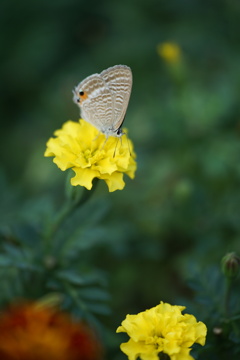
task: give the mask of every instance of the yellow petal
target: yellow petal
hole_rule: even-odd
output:
[[[123,173],[118,172],[114,172],[114,173],[110,175],[106,174],[102,174],[101,177],[101,179],[104,179],[108,186],[109,190],[109,192],[113,192],[117,190],[121,190],[124,188],[125,184],[125,183],[123,180]]]
[[[123,189],[125,185],[122,174],[126,173],[129,177],[133,178],[136,170],[136,163],[131,154],[133,147],[131,141],[126,138],[126,141],[119,141],[120,138],[110,137],[106,140],[105,135],[101,134],[94,126],[81,119],[79,123],[71,121],[67,121],[62,128],[54,132],[55,138],[50,138],[47,144],[47,148],[44,155],[54,157],[53,161],[60,169],[64,171],[69,168],[73,168],[75,174],[70,183],[75,186],[78,185],[86,187],[88,189],[92,189],[92,181],[94,177],[104,180],[106,182],[110,192]]]
[[[136,343],[131,339],[126,343],[122,343],[120,347],[122,352],[123,352],[128,356],[129,360],[136,360],[139,356],[143,360],[159,360],[158,356],[158,352],[155,348],[154,345],[151,345],[146,348],[145,344],[140,342]]]
[[[110,158],[105,158],[101,160],[100,160],[96,166],[95,167],[100,173],[104,174],[108,174],[110,175],[114,172],[118,170],[116,163],[112,162],[112,159]]]
[[[173,306],[169,304],[161,302],[159,305],[136,315],[127,315],[125,319],[117,330],[117,332],[126,332],[130,338],[128,342],[121,345],[121,350],[126,354],[127,354],[130,360],[134,360],[139,357],[142,360],[147,360],[158,359],[158,354],[162,352],[167,355],[173,360],[193,360],[192,356],[190,355],[191,347],[196,342],[204,346],[207,328],[202,322],[197,322],[196,318],[192,315],[188,314],[183,315],[182,312],[185,308],[184,306]]]
[[[96,171],[89,169],[73,168],[74,171],[76,175],[74,176],[76,177],[71,178],[71,183],[73,186],[77,186],[78,185],[83,186],[89,190],[92,188],[92,182],[95,177],[99,177],[99,173]]]

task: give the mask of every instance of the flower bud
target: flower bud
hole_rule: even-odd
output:
[[[222,260],[222,270],[224,275],[228,278],[233,279],[237,277],[239,272],[240,266],[240,257],[238,256],[233,252],[225,255]]]

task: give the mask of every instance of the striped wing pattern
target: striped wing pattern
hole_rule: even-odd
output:
[[[81,107],[81,112],[82,118],[92,124],[102,132],[104,132],[105,123],[111,123],[112,115],[112,110],[113,102],[111,94],[109,90],[106,86],[104,81],[99,74],[94,74],[82,81],[79,86],[80,90],[87,94],[87,99],[82,102]]]
[[[132,85],[132,73],[130,68],[124,65],[117,65],[104,71],[100,74],[105,81],[109,88],[112,94],[114,105],[113,109],[113,113],[112,126],[115,131],[121,126],[124,120],[130,97],[131,93]]]
[[[132,76],[131,69],[124,65],[117,65],[105,70],[99,74],[94,74],[88,77],[77,86],[74,91],[74,101],[80,106],[82,118],[89,122],[107,136],[117,136],[116,132],[121,126],[123,122],[128,105],[132,86]],[[86,94],[86,98],[78,104],[77,100],[81,91],[82,91]]]

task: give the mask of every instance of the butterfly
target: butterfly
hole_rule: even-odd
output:
[[[99,74],[97,73],[89,76],[77,85],[73,91],[73,100],[80,108],[82,118],[94,126],[108,138],[109,136],[120,137],[124,134],[121,128],[123,123],[131,94],[132,84],[132,72],[129,66],[123,65],[116,65],[103,71]]]

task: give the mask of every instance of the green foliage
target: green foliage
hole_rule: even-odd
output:
[[[115,335],[115,330],[128,313],[135,313],[157,305],[161,300],[187,306],[187,311],[206,323],[208,329],[207,346],[194,348],[193,356],[197,359],[239,359],[240,346],[239,277],[229,285],[220,270],[221,259],[230,251],[240,255],[240,177],[239,104],[240,72],[239,68],[240,44],[239,34],[240,6],[238,0],[185,1],[181,0],[163,1],[75,1],[5,1],[1,3],[0,37],[3,51],[1,62],[1,116],[3,125],[1,129],[0,224],[0,307],[21,299],[38,299],[50,294],[59,294],[62,308],[101,327],[107,350],[107,358],[115,360],[126,359],[119,349],[120,335]],[[133,72],[133,90],[125,122],[137,153],[138,171],[134,180],[128,180],[123,191],[109,194],[105,185],[100,182],[94,186],[95,193],[71,187],[68,179],[64,188],[65,175],[50,160],[43,157],[46,140],[68,119],[77,120],[79,116],[78,108],[72,103],[72,88],[86,76],[119,63],[129,65]],[[156,50],[158,43],[172,41],[179,45],[182,53],[182,63],[176,68],[159,57]]]
[[[204,270],[200,269],[191,272],[194,274],[188,284],[195,294],[193,301],[187,302],[187,309],[194,313],[198,313],[201,320],[208,326],[207,345],[203,348],[197,350],[200,354],[199,359],[226,359],[230,356],[236,360],[240,353],[240,320],[239,307],[240,301],[239,294],[240,278],[234,279],[225,278],[219,267],[213,267],[213,266]]]
[[[90,192],[79,190],[82,194],[82,198],[78,195],[66,202],[64,208],[57,212],[54,208],[46,214],[45,209],[31,207],[31,224],[15,220],[14,224],[1,233],[0,255],[1,303],[3,305],[22,299],[38,299],[48,294],[57,293],[60,297],[62,307],[76,315],[89,321],[99,326],[95,314],[105,315],[109,313],[109,294],[106,288],[107,284],[107,278],[106,274],[93,266],[88,255],[89,247],[94,246],[97,240],[95,232],[99,222],[105,214],[106,206],[101,206],[103,202],[99,202],[99,208],[93,209],[91,202],[78,209],[75,214],[70,215],[82,201],[88,199]],[[95,231],[88,231],[93,227]]]

